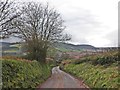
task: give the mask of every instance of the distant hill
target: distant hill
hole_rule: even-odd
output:
[[[3,48],[4,46],[8,46],[16,44],[17,44],[19,43],[14,43],[4,42],[0,42],[0,47],[2,44]]]
[[[10,46],[16,44],[14,43],[4,42],[0,42],[0,46],[2,49],[3,50],[8,50],[16,48],[17,47],[12,47]]]
[[[0,46],[3,47],[10,47],[8,46],[12,45],[12,43],[4,42],[0,42]]]
[[[55,47],[59,49],[64,51],[71,50],[81,51],[82,50],[95,50],[97,48],[91,45],[84,44],[80,45],[76,45],[67,43],[55,43]]]

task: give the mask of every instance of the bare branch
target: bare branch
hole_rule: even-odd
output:
[[[30,3],[25,3],[20,11],[23,14],[19,17],[14,19],[12,23],[14,23],[13,24],[19,32],[19,35],[26,41],[27,45],[27,46],[29,50],[33,55],[34,59],[45,59],[47,50],[48,49],[50,44],[56,42],[69,40],[66,34],[63,34],[65,27],[63,24],[64,21],[60,15],[54,8],[50,8],[48,4],[47,5],[43,5],[38,3],[28,2]],[[38,54],[39,54],[39,56],[35,56]]]
[[[14,28],[11,24],[12,20],[20,16],[20,13],[18,13],[14,2],[12,1],[7,0],[5,1],[0,1],[0,31],[1,37],[0,38],[7,36],[7,37],[12,34],[11,30]]]

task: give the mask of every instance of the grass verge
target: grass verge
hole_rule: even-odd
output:
[[[119,80],[120,82],[120,79],[118,71],[118,64],[117,57],[116,57],[118,53],[114,52],[110,52],[108,53],[104,53],[100,55],[91,56],[82,58],[82,59],[74,61],[71,61],[71,63],[66,64],[61,68],[65,71],[79,78],[82,78],[84,80],[85,84],[89,86],[91,88],[118,88],[119,84],[120,86]],[[69,61],[65,61],[63,62],[67,62]]]

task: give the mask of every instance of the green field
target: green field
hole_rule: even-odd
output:
[[[14,44],[12,45],[11,45],[3,47],[2,51],[2,55],[5,56],[21,56],[19,55],[23,53],[21,49],[21,45],[19,44]]]
[[[63,66],[62,64],[62,69],[67,72],[79,78],[83,79],[84,82],[91,88],[118,88],[118,85],[120,85],[120,79],[118,71],[118,52],[108,52],[106,53],[100,54],[98,55],[90,56],[82,58],[79,60],[72,61],[68,60],[68,61],[64,61],[64,63],[66,62],[66,64]],[[67,63],[68,62],[72,62],[71,63]]]

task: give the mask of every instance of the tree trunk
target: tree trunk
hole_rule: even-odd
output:
[[[47,62],[46,61],[47,49],[43,49],[41,53],[40,51],[40,56],[39,61],[41,61],[43,63]]]

